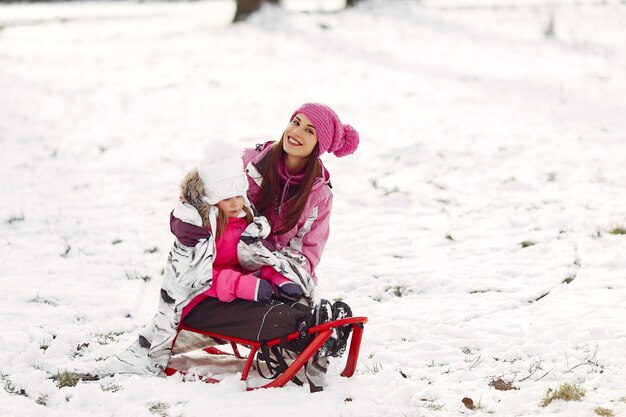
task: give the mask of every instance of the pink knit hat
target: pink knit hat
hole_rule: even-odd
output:
[[[319,147],[319,157],[327,151],[335,154],[337,157],[341,157],[352,154],[357,148],[360,140],[358,132],[350,125],[341,123],[336,113],[329,107],[323,104],[317,103],[306,103],[295,110],[290,120],[292,120],[298,113],[302,113],[308,117],[311,121],[316,130]]]

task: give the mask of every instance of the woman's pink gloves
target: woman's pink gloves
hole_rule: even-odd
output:
[[[302,295],[302,290],[300,286],[282,275],[271,266],[264,266],[260,272],[260,277],[271,284],[274,289],[275,294],[278,296],[285,296],[289,298],[299,299]]]

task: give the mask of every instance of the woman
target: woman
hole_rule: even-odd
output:
[[[331,191],[330,176],[319,157],[328,151],[339,157],[351,154],[355,151],[359,143],[358,133],[349,125],[343,125],[334,111],[326,105],[314,103],[307,103],[295,110],[289,124],[278,142],[268,142],[253,149],[246,150],[243,157],[249,181],[248,195],[258,211],[267,217],[272,227],[272,231],[267,241],[272,249],[279,251],[287,250],[293,253],[304,257],[304,267],[316,283],[315,269],[319,262],[329,234],[329,223],[333,196]]]

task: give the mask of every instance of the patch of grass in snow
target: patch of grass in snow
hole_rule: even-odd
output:
[[[436,362],[433,360],[431,360],[431,362],[424,365],[428,368],[442,367],[449,366],[449,363],[445,362]]]
[[[612,410],[602,407],[596,407],[594,410],[595,413],[600,416],[607,417],[614,417],[614,414]]]
[[[555,390],[549,388],[545,396],[539,404],[542,408],[548,406],[551,402],[555,400],[572,401],[580,401],[584,397],[586,392],[580,383],[564,383]]]
[[[149,411],[154,414],[158,415],[162,417],[168,417],[167,410],[169,409],[169,405],[165,403],[161,402],[156,402],[158,403],[153,403],[149,404]]]
[[[481,294],[490,292],[494,292],[499,293],[503,291],[499,290],[491,290],[487,289],[485,290],[476,290],[470,291],[470,294]]]
[[[518,357],[514,357],[509,359],[508,358],[504,358],[494,357],[493,359],[497,362],[512,363],[518,362],[518,361],[522,360],[522,359]]]
[[[526,248],[537,244],[538,243],[531,240],[526,240],[519,243],[522,248]]]
[[[28,301],[34,303],[46,304],[52,306],[58,306],[58,304],[54,299],[50,298],[43,297],[39,295],[38,295]]]
[[[567,351],[565,351],[565,358],[567,366],[567,372],[570,372],[579,367],[584,366],[588,366],[590,367],[589,371],[596,371],[599,369],[601,374],[604,367],[598,364],[598,353],[599,347],[596,342],[595,346],[584,345],[577,348],[577,350],[587,353],[586,354],[585,358],[579,362],[571,366],[569,365],[569,361]]]
[[[67,371],[62,372],[58,372],[52,379],[56,381],[58,388],[69,387],[73,387],[77,385],[80,380],[79,374]]]
[[[144,250],[145,253],[152,254],[157,253],[159,250],[159,248],[155,246],[155,247],[148,248]]]
[[[95,336],[95,340],[98,344],[102,345],[106,345],[113,342],[116,342],[118,337],[124,333],[120,332],[111,332],[113,333],[105,334],[96,334]]]
[[[46,406],[47,404],[48,399],[48,395],[44,394],[41,394],[35,402],[39,405]]]
[[[617,227],[610,230],[609,233],[615,235],[626,235],[626,229],[622,227]]]
[[[389,293],[397,297],[402,297],[413,292],[407,286],[403,285],[394,285],[386,288],[385,287],[385,292]]]
[[[83,343],[79,343],[76,348],[76,352],[80,352],[84,349],[88,348],[89,346],[89,342],[81,342]]]
[[[14,386],[12,382],[9,378],[8,375],[2,374],[0,374],[0,378],[3,382],[3,387],[6,392],[10,394],[25,396],[26,396],[26,394],[25,390],[21,388],[19,389]]]
[[[100,377],[92,375],[83,373],[71,372],[66,370],[62,372],[58,372],[57,375],[52,376],[51,379],[55,381],[59,389],[65,387],[73,387],[77,385],[81,380],[86,381],[96,381]]]
[[[151,281],[151,277],[147,275],[141,275],[136,271],[125,271],[125,275],[128,280],[142,280],[145,282]]]
[[[25,217],[23,212],[22,212],[18,215],[13,215],[6,221],[8,224],[12,224],[17,222],[21,222],[25,220]]]
[[[378,373],[383,370],[383,367],[381,363],[377,362],[370,365],[371,364],[366,364],[365,367],[365,373],[370,373],[374,374]]]
[[[467,346],[463,346],[461,349],[462,353],[463,353],[467,355],[474,355],[478,354],[478,350],[474,351],[473,351],[471,347]]]
[[[433,411],[439,411],[443,409],[445,405],[435,403],[435,400],[427,398],[420,398],[420,401],[426,403],[423,407]]]
[[[123,389],[124,388],[120,385],[116,384],[110,384],[106,386],[101,384],[101,388],[103,392],[112,392],[114,393],[119,391]]]
[[[426,404],[425,408],[429,409],[433,411],[441,411],[444,407],[445,406],[441,404],[437,404],[433,402],[430,402]]]
[[[482,361],[482,356],[477,350],[476,352],[472,351],[470,347],[464,347],[463,346],[462,351],[466,356],[467,357],[463,360],[469,365],[469,370],[473,369],[474,368],[479,365]]]

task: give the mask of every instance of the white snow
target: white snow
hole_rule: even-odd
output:
[[[344,12],[341,1],[287,1],[283,9],[267,7],[244,24],[230,25],[235,2],[218,0],[184,3],[149,3],[102,2],[0,5],[0,345],[0,416],[172,416],[218,415],[447,416],[472,415],[525,416],[592,416],[596,407],[611,409],[615,416],[626,415],[626,236],[609,232],[626,224],[626,5],[620,1],[371,0]],[[155,310],[162,269],[171,240],[167,221],[182,176],[197,162],[206,137],[222,136],[244,147],[279,136],[294,108],[306,100],[326,102],[361,133],[362,145],[352,157],[323,156],[332,176],[335,194],[331,236],[318,271],[321,289],[326,298],[344,298],[358,315],[368,316],[357,373],[350,380],[338,376],[344,362],[333,363],[324,392],[315,394],[293,385],[280,389],[246,392],[234,365],[224,364],[224,382],[214,385],[169,378],[121,376],[59,389],[49,377],[55,372],[117,351],[130,343]],[[565,383],[581,383],[587,394],[579,401],[556,401],[544,408],[538,405],[548,391]],[[517,390],[498,391],[488,384],[497,377],[513,384]],[[480,409],[468,410],[460,400],[470,396]]]

